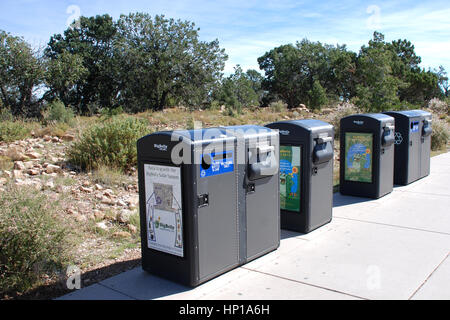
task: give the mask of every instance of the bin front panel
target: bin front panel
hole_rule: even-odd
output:
[[[383,196],[392,191],[394,152],[394,139],[395,119],[389,116],[382,114],[363,114],[349,116],[341,119],[340,156],[340,193],[348,195],[376,198]]]
[[[421,167],[420,178],[424,177],[429,175],[430,171],[430,167],[431,139],[431,134],[427,135],[422,134],[421,141]],[[428,126],[432,126],[429,123]],[[424,125],[426,124],[421,124]]]
[[[411,118],[409,126],[409,161],[408,168],[409,166],[408,175],[408,182],[412,182],[418,180],[420,176],[421,156],[420,152],[421,150],[421,127],[419,118]]]
[[[280,209],[279,186],[279,133],[263,127],[242,127],[244,130],[243,137],[245,141],[245,148],[247,163],[245,166],[245,182],[244,186],[238,186],[240,192],[245,194],[245,210],[246,256],[246,260],[250,261],[263,254],[274,250],[279,246],[280,238]]]
[[[199,275],[201,280],[212,277],[238,265],[239,261],[239,241],[238,228],[237,195],[236,177],[237,171],[234,144],[232,147],[217,153],[213,152],[196,152],[201,157],[211,157],[211,161],[210,166],[203,161],[199,161],[196,165],[198,167],[196,180],[197,182],[197,191],[198,195],[208,195],[208,205],[198,207],[198,241],[199,263]],[[225,159],[224,154],[228,156]]]

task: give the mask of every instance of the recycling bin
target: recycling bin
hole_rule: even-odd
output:
[[[280,241],[279,218],[279,200],[277,196],[279,171],[278,166],[279,138],[278,133],[263,127],[250,126],[246,127],[217,128],[181,131],[158,132],[139,139],[137,143],[142,259],[142,268],[148,272],[189,286],[194,287],[262,255],[278,248]]]
[[[340,124],[340,194],[374,198],[379,198],[393,191],[394,151],[394,141],[395,119],[385,114],[361,114],[357,115],[352,115],[341,119]]]
[[[280,190],[281,228],[304,233],[308,233],[330,222],[332,217],[333,179],[334,129],[331,124],[318,120],[309,119],[303,120],[284,121],[268,124],[268,128],[279,130],[280,138]]]
[[[430,170],[431,131],[431,113],[420,110],[411,110],[407,111],[393,111],[384,113],[395,118],[395,144],[394,167],[394,183],[398,185],[406,185],[411,183],[428,175]]]

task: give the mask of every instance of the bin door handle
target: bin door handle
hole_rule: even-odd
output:
[[[333,138],[329,136],[327,137],[319,137],[317,140],[318,144],[322,144],[330,142],[334,141],[333,140]]]
[[[262,145],[264,146],[259,146],[257,147],[259,155],[260,154],[264,154],[268,153],[273,152],[275,151],[275,147],[274,146],[266,145]]]

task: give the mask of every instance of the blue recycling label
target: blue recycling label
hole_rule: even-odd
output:
[[[418,132],[419,130],[419,122],[412,122],[411,127],[411,132]]]
[[[201,155],[201,163],[206,162],[206,163],[210,162],[210,166],[207,169],[200,165],[200,178],[204,178],[212,176],[219,175],[234,171],[234,151],[225,151],[223,152],[205,154]]]

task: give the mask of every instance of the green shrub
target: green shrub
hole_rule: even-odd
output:
[[[123,107],[121,106],[114,108],[102,108],[100,111],[101,116],[107,117],[111,117],[119,115],[123,113],[124,113]]]
[[[121,169],[116,169],[107,167],[103,165],[99,165],[96,170],[92,174],[92,180],[96,183],[109,187],[122,186],[126,186],[134,182],[130,178],[130,176],[123,173]]]
[[[11,292],[23,292],[40,283],[44,276],[56,275],[61,271],[68,258],[67,233],[57,215],[57,205],[49,201],[45,195],[37,193],[35,189],[19,188],[9,185],[0,198],[0,287],[3,294]]]
[[[283,112],[287,110],[287,104],[280,100],[272,102],[269,104],[269,108],[272,112],[276,112],[280,113]]]
[[[0,121],[13,121],[14,119],[14,117],[11,112],[10,109],[4,108],[0,108]]]
[[[219,110],[221,108],[221,104],[220,101],[214,100],[213,100],[210,105],[209,108],[211,110]]]
[[[44,119],[45,123],[63,123],[71,125],[73,122],[74,117],[74,113],[72,109],[70,108],[66,108],[64,104],[61,101],[57,100],[49,104],[49,105],[44,115]]]
[[[126,117],[114,117],[102,123],[94,125],[83,133],[80,140],[71,145],[68,151],[68,158],[70,162],[84,170],[95,169],[102,165],[126,171],[137,164],[137,156],[136,141],[149,132],[145,120]]]
[[[448,142],[450,137],[448,125],[444,122],[441,120],[437,119],[433,119],[432,128],[431,145],[431,149],[434,151],[441,150],[445,148]]]
[[[0,124],[0,141],[9,142],[25,139],[25,138],[29,137],[32,129],[30,125],[23,121],[2,121]]]

